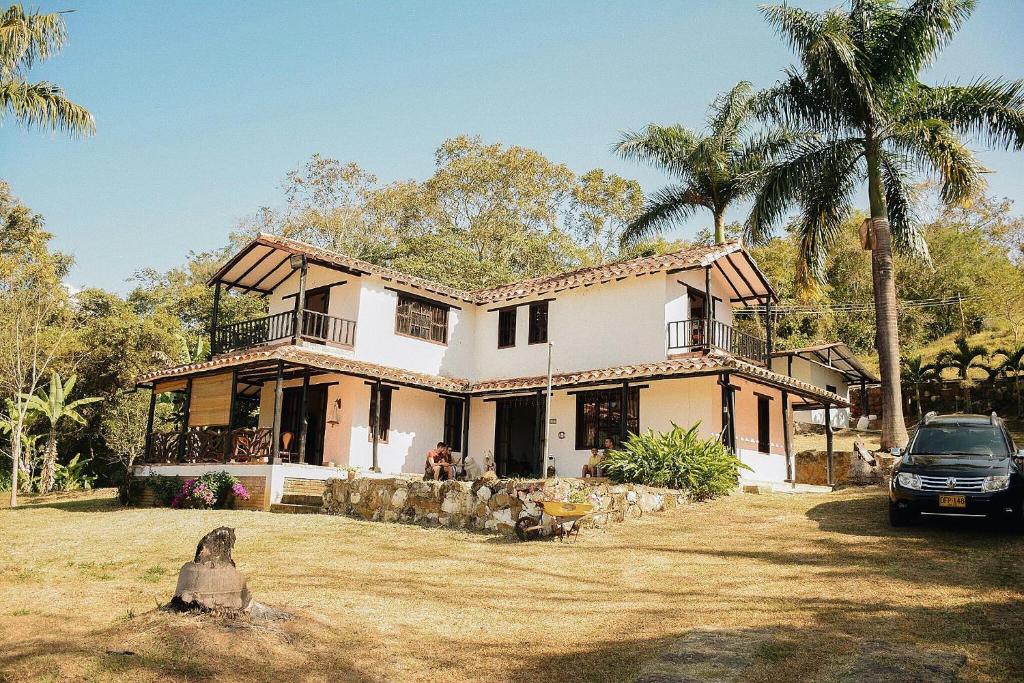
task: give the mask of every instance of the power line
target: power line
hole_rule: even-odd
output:
[[[836,313],[874,312],[874,302],[840,302],[821,306],[813,305],[775,306],[771,308],[772,313],[789,314],[822,315]],[[937,297],[909,300],[902,300],[897,302],[898,307],[902,309],[916,309],[951,306],[967,302],[986,299],[984,295],[964,296],[957,296]],[[749,315],[762,314],[766,312],[766,306],[752,306],[736,311],[741,315]]]

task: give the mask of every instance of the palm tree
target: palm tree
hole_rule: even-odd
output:
[[[937,359],[937,364],[942,368],[956,369],[964,394],[965,412],[970,412],[972,406],[970,389],[971,385],[969,374],[972,367],[984,369],[983,359],[988,356],[988,350],[983,346],[970,344],[965,337],[958,337],[955,342],[955,350],[948,350],[940,353]]]
[[[764,17],[784,35],[799,56],[800,68],[789,67],[782,81],[758,97],[755,107],[763,118],[796,128],[819,132],[817,138],[801,140],[779,163],[765,173],[745,228],[749,242],[767,239],[773,227],[793,204],[801,207],[796,229],[800,239],[802,261],[797,272],[803,281],[824,280],[826,255],[851,210],[858,189],[866,181],[870,206],[870,240],[876,316],[876,340],[882,380],[882,448],[903,446],[908,439],[902,409],[893,250],[927,256],[927,247],[916,222],[911,187],[915,173],[925,172],[938,177],[942,199],[950,205],[966,201],[984,186],[984,169],[960,136],[979,136],[988,143],[1018,150],[1024,145],[1024,82],[981,78],[967,85],[927,86],[919,81],[919,72],[931,63],[972,12],[975,0],[918,0],[905,7],[892,0],[851,0],[849,11],[834,9],[818,14],[786,5],[763,7]]]
[[[39,490],[43,493],[49,492],[53,487],[56,473],[57,455],[57,426],[65,418],[79,424],[85,424],[85,418],[77,411],[82,406],[100,401],[100,397],[83,398],[68,402],[67,398],[72,392],[77,379],[74,374],[63,384],[58,373],[52,372],[51,380],[46,390],[41,389],[36,395],[25,395],[24,399],[29,403],[29,409],[43,416],[49,424],[49,430],[40,478]]]
[[[622,235],[623,244],[630,245],[653,236],[674,222],[703,209],[711,211],[714,218],[714,239],[717,244],[725,241],[725,211],[733,203],[754,193],[757,176],[776,155],[801,137],[791,131],[776,129],[760,134],[752,134],[754,92],[750,83],[744,81],[715,98],[710,108],[707,122],[710,131],[707,135],[693,131],[681,125],[663,126],[651,124],[641,131],[625,133],[614,149],[623,158],[645,162],[662,169],[679,180],[679,184],[664,188],[648,199],[641,215],[632,221]]]
[[[902,359],[902,381],[914,388],[915,400],[919,422],[923,420],[923,406],[921,390],[921,385],[939,380],[941,376],[939,367],[934,364],[927,364],[923,362],[922,356],[918,355],[913,357]]]
[[[999,367],[1003,374],[1007,375],[1011,372],[1013,373],[1015,394],[1018,417],[1024,417],[1024,396],[1022,396],[1022,377],[1024,377],[1024,344],[1016,349],[1000,349],[997,353],[1005,357],[1002,363]]]
[[[45,14],[36,11],[28,13],[17,3],[0,12],[0,121],[8,113],[27,126],[61,130],[72,135],[89,135],[95,131],[95,122],[89,111],[66,98],[62,89],[55,84],[43,81],[31,83],[27,79],[27,72],[37,63],[44,61],[60,52],[67,39],[66,26],[61,12]]]

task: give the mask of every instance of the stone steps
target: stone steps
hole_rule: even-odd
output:
[[[270,510],[272,513],[293,514],[319,514],[321,511],[321,505],[305,505],[281,503],[271,505]]]
[[[312,495],[301,493],[291,493],[286,490],[284,494],[283,493],[280,503],[285,504],[311,506],[320,507],[323,502],[322,495]]]

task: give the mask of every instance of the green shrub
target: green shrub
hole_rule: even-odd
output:
[[[750,469],[716,438],[702,439],[698,436],[699,422],[686,431],[673,422],[671,431],[657,433],[652,430],[640,435],[631,434],[619,450],[609,451],[602,462],[602,468],[609,478],[618,483],[632,483],[688,490],[695,500],[704,500],[728,493],[738,484],[739,469]]]
[[[155,474],[147,478],[149,487],[153,490],[155,501],[158,506],[169,506],[174,498],[181,488],[181,482],[175,477],[162,476]]]

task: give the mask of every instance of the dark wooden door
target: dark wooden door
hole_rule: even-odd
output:
[[[307,464],[319,465],[323,464],[327,398],[327,386],[310,385],[307,394],[307,417],[308,421],[305,460]],[[301,428],[300,416],[302,391],[301,387],[284,388],[284,401],[282,407],[282,434],[292,434],[287,450],[292,454],[291,462],[298,462],[300,432]]]
[[[539,467],[541,456],[539,452],[540,439],[538,438],[540,421],[540,416],[538,412],[539,403],[536,396],[525,396],[496,399],[495,445],[495,463],[496,473],[501,477],[529,477],[540,476]]]

